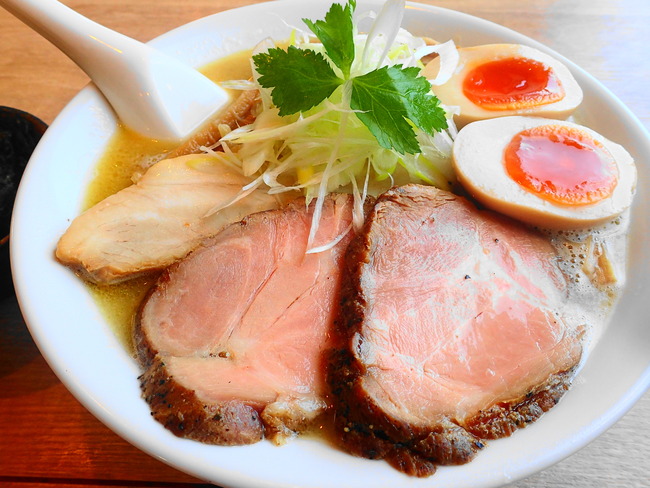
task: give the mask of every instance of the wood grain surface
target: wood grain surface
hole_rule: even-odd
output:
[[[50,370],[27,331],[14,296],[10,294],[0,297],[0,488],[99,487],[166,487],[201,486],[202,482],[172,468],[133,447],[106,428],[80,405]],[[442,0],[421,2],[461,11],[505,25],[544,43],[583,67],[611,90],[650,128],[650,56],[646,48],[650,43],[650,2],[646,0]],[[20,108],[50,123],[67,103],[88,81],[87,77],[59,51],[0,8],[0,105]],[[639,403],[610,430],[573,456],[546,470],[510,485],[517,488],[635,488],[650,487],[650,394],[646,393]],[[146,41],[190,21],[224,10],[258,2],[249,0],[65,0],[66,4],[94,20],[139,40]]]

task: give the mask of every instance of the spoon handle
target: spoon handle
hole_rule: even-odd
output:
[[[83,16],[56,0],[0,0],[0,5],[44,37],[61,50],[87,74],[108,100],[124,124],[140,132],[155,138],[172,140],[183,138],[225,104],[228,98],[225,92],[197,71],[175,59],[145,44],[107,28]]]

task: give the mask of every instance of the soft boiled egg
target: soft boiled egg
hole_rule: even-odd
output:
[[[560,119],[566,119],[582,102],[583,94],[580,87],[568,69],[563,63],[549,55],[531,47],[518,44],[490,44],[458,49],[459,60],[453,75],[442,85],[432,87],[433,92],[446,106],[457,106],[460,112],[455,119],[457,125],[461,127],[472,121],[504,116],[519,115],[532,115]],[[440,68],[439,58],[435,58],[424,67],[423,74],[428,79],[434,79]]]
[[[606,222],[624,212],[631,204],[636,185],[636,168],[632,157],[624,148],[590,129],[572,122],[536,117],[512,116],[473,122],[460,130],[455,140],[452,152],[454,168],[460,183],[476,200],[488,208],[530,224],[553,229],[582,229]]]

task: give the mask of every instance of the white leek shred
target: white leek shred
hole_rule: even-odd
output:
[[[219,83],[219,85],[223,88],[235,90],[252,90],[258,88],[258,84],[252,80],[227,80]]]
[[[440,66],[438,73],[434,79],[429,79],[430,84],[437,86],[445,84],[450,79],[457,67],[459,60],[459,53],[452,39],[444,43],[428,46],[418,49],[416,55],[420,58],[433,53],[439,54]]]
[[[390,0],[385,2],[379,14],[373,23],[367,36],[362,56],[362,64],[366,64],[368,53],[372,52],[374,40],[383,37],[383,47],[375,68],[381,68],[383,60],[387,57],[400,30],[405,8],[405,0]]]
[[[252,74],[253,82],[256,88],[259,88],[258,80],[260,76],[253,61],[252,56],[268,51],[271,48],[276,47],[275,43],[272,38],[267,37],[256,45],[252,50],[250,62]],[[266,90],[262,91],[260,89],[260,94],[263,110],[269,110],[272,106],[272,101],[270,91]]]
[[[263,187],[271,194],[300,190],[306,198],[306,205],[314,204],[308,247],[308,253],[321,252],[331,248],[351,229],[359,230],[364,220],[363,204],[368,195],[375,195],[395,184],[414,182],[429,184],[446,189],[455,181],[451,163],[451,150],[456,131],[452,118],[457,107],[444,107],[449,128],[431,135],[415,129],[421,152],[417,154],[401,154],[381,147],[367,128],[353,113],[349,105],[349,82],[337,89],[330,98],[301,115],[281,116],[272,104],[271,91],[258,85],[259,76],[253,64],[253,79],[222,83],[225,87],[246,90],[256,87],[261,93],[262,109],[255,122],[226,133],[218,143],[224,151],[213,151],[217,146],[205,150],[238,167],[246,175],[254,179],[229,202],[210,210],[211,214],[243,198],[253,191]],[[388,0],[378,15],[371,12],[357,16],[354,37],[356,56],[349,75],[360,76],[379,67],[396,65],[422,67],[421,57],[434,53],[440,57],[440,69],[432,84],[442,84],[448,80],[458,64],[458,54],[453,41],[431,46],[400,27],[404,10],[404,0]],[[354,200],[353,220],[350,228],[330,243],[314,247],[326,195],[336,191],[352,193]],[[290,39],[291,44],[325,54],[322,44],[315,42],[309,32],[295,29]],[[276,44],[270,39],[265,39],[254,48],[253,54],[265,52]],[[372,21],[367,35],[358,33],[358,23],[367,19]]]
[[[306,254],[313,254],[323,252],[333,248],[352,230],[354,224],[350,224],[345,230],[334,239],[327,243],[321,246],[307,248]]]

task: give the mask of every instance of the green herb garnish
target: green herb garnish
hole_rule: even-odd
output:
[[[282,116],[305,112],[327,99],[340,87],[349,98],[349,106],[374,136],[382,147],[392,149],[401,154],[416,154],[421,151],[414,127],[430,135],[447,127],[445,114],[437,98],[431,93],[429,82],[419,74],[420,70],[414,67],[386,66],[355,76],[350,73],[355,57],[354,30],[353,17],[356,2],[352,0],[345,5],[333,4],[323,20],[313,21],[302,19],[321,42],[327,57],[310,49],[304,49],[291,46],[286,50],[275,48],[252,57],[259,75],[260,86],[271,89],[271,98]]]

